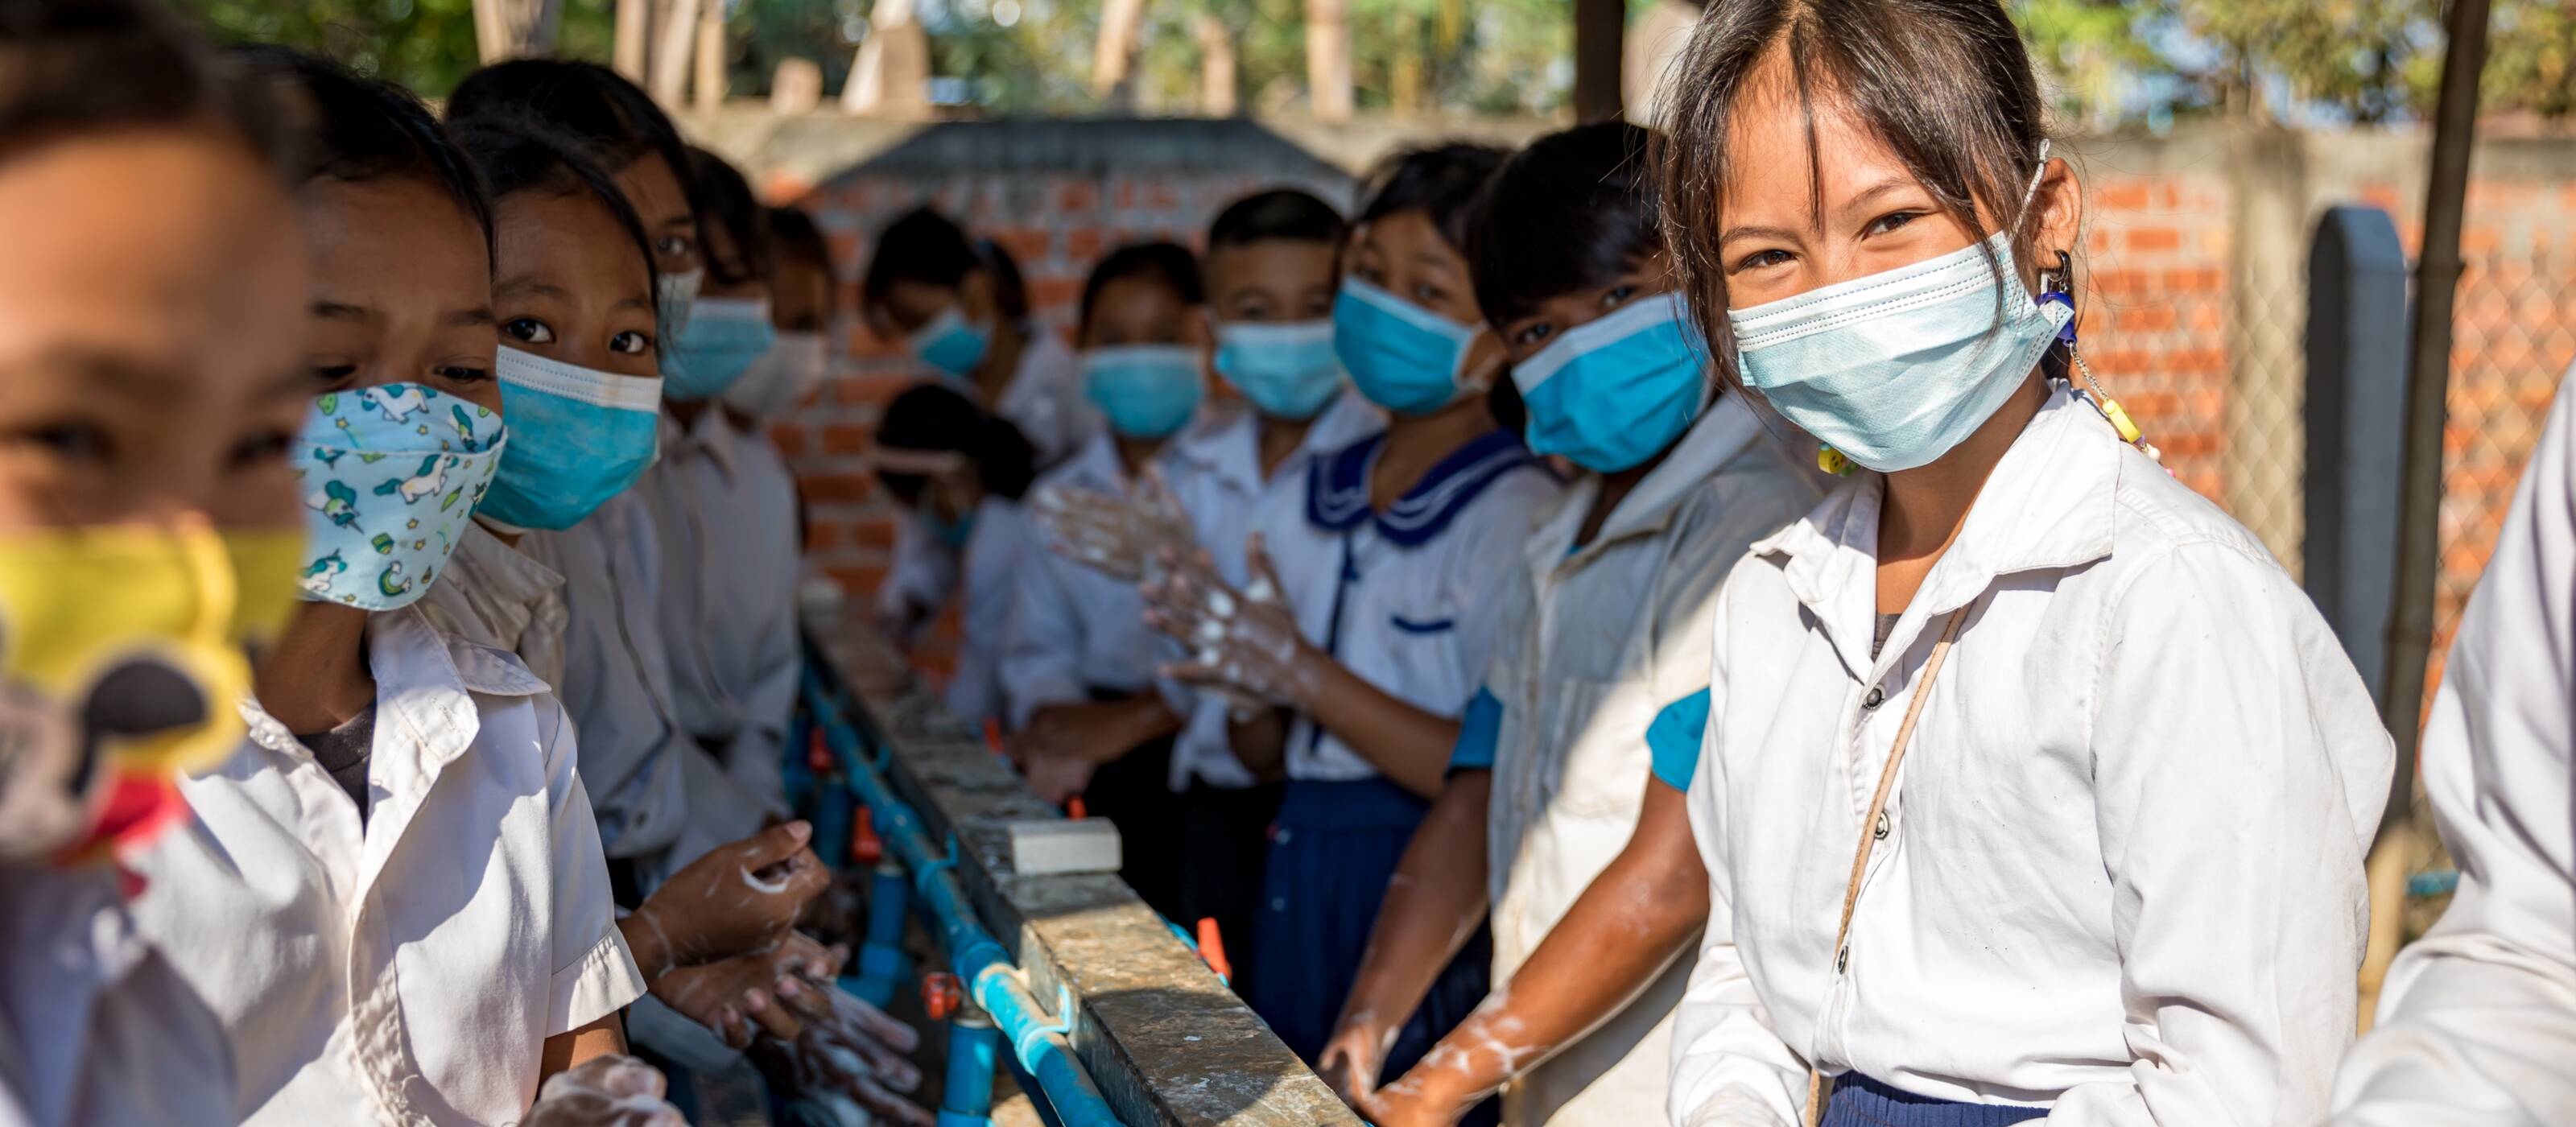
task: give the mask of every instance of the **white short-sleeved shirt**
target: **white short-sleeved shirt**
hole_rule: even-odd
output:
[[[150,884],[134,909],[141,925],[224,1022],[239,1067],[240,1112],[249,1122],[299,1125],[325,1122],[500,1123],[517,1119],[535,1098],[543,1040],[593,1022],[643,995],[646,986],[616,926],[605,864],[564,709],[513,655],[438,635],[413,607],[370,616],[367,647],[378,690],[366,816],[302,745],[253,704],[243,709],[253,731],[230,761],[181,783],[197,821],[167,835],[136,860]]]
[[[2350,1053],[2336,1082],[2335,1127],[2477,1127],[2576,1123],[2576,783],[2569,764],[2576,749],[2576,390],[2563,381],[2543,435],[2530,460],[2498,543],[2452,643],[2422,741],[2423,789],[2460,876],[2459,889],[2437,925],[2398,955],[2387,976],[2374,1029]]]
[[[1384,412],[1347,387],[1310,423],[1298,448],[1266,477],[1260,466],[1261,417],[1247,409],[1216,418],[1175,438],[1165,474],[1175,499],[1189,519],[1197,544],[1209,552],[1222,579],[1239,588],[1246,582],[1245,543],[1255,515],[1271,492],[1300,487],[1311,458],[1343,448],[1385,428]],[[1185,790],[1193,780],[1219,788],[1249,787],[1257,781],[1234,754],[1228,735],[1228,707],[1223,700],[1168,679],[1157,683],[1172,710],[1184,718],[1184,730],[1176,737],[1170,784],[1175,791]],[[1165,660],[1185,658],[1185,648],[1171,638],[1158,639]]]
[[[1483,688],[1498,703],[1487,826],[1494,983],[1506,983],[1634,835],[1651,766],[1646,730],[1660,707],[1706,687],[1713,601],[1723,578],[1750,545],[1809,510],[1823,492],[1816,474],[1799,466],[1736,395],[1717,399],[1663,460],[1612,507],[1592,541],[1578,548],[1574,541],[1601,488],[1598,475],[1581,476],[1523,545],[1498,605],[1501,621]],[[1661,1114],[1672,1014],[1690,967],[1684,958],[1598,1029],[1513,1081],[1506,1093],[1506,1120],[1515,1123],[1650,1123]]]
[[[1038,709],[1088,701],[1093,688],[1127,693],[1151,687],[1160,650],[1155,632],[1144,623],[1144,603],[1136,587],[1048,549],[1034,523],[1019,566],[1011,577],[1012,595],[999,666],[1006,715],[1012,729],[1024,728]],[[1125,496],[1130,485],[1113,441],[1106,430],[1098,432],[1069,460],[1040,476],[1031,495],[1052,488],[1082,489]],[[1166,451],[1157,454],[1157,463],[1169,464]]]
[[[508,544],[478,522],[467,523],[445,570],[417,604],[433,628],[448,636],[515,653],[534,675],[559,690],[564,674],[564,646],[567,623],[562,576]]]
[[[681,725],[742,787],[784,806],[781,754],[802,673],[795,600],[799,558],[793,485],[776,453],[764,439],[739,433],[720,410],[709,408],[685,431],[666,417],[660,463],[640,494],[654,518],[662,559],[661,636],[667,645],[674,704]]]
[[[1561,493],[1560,482],[1507,431],[1495,430],[1466,444],[1438,463],[1382,514],[1370,509],[1368,483],[1384,431],[1311,462],[1300,488],[1273,490],[1255,517],[1303,634],[1358,676],[1391,695],[1435,715],[1457,716],[1477,689],[1490,658],[1497,620],[1495,597],[1538,518]],[[1292,780],[1357,781],[1379,774],[1363,755],[1301,715],[1288,732],[1286,771]]]
[[[2058,389],[1993,470],[1958,533],[1874,657],[1876,543],[1883,478],[1846,481],[1808,515],[1750,549],[1717,598],[1706,746],[1687,797],[1696,840],[1711,877],[1711,920],[1677,1020],[1669,1111],[1675,1125],[1798,1123],[1810,1064],[1946,1100],[2048,1107],[2056,1125],[2314,1124],[2323,1116],[2334,1063],[2349,1042],[2368,907],[2361,862],[2386,798],[2394,751],[2364,685],[2313,604],[2249,532],[2124,443],[2088,402]],[[1834,941],[1863,818],[1926,661],[1951,613],[1969,615],[1923,707],[1864,876],[1845,948]]]
[[[166,1127],[217,1127],[237,1123],[232,1055],[222,1024],[127,915],[115,866],[101,863],[71,867],[0,865],[0,1123],[12,1127],[88,1127],[92,1125],[151,1124]]]

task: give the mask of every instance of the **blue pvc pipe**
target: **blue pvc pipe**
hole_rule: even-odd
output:
[[[866,938],[858,956],[858,978],[851,990],[863,999],[880,1008],[887,1006],[909,976],[909,966],[901,948],[908,895],[907,880],[901,866],[886,860],[876,866],[871,879]]]
[[[990,1124],[991,1101],[1001,1036],[988,1018],[971,1010],[959,1013],[951,1022],[942,1105],[939,1114],[939,1127],[983,1127]]]
[[[1049,1017],[1016,974],[1006,949],[981,927],[953,871],[952,845],[934,852],[927,829],[910,807],[891,793],[862,756],[860,738],[821,679],[809,667],[804,686],[810,708],[853,792],[872,812],[876,830],[891,856],[913,875],[914,890],[929,918],[938,925],[953,971],[1012,1046],[1015,1058],[1034,1078],[1064,1127],[1124,1127],[1076,1060],[1057,1018]]]

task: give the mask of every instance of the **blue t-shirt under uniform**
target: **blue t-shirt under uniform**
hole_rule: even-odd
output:
[[[1661,709],[1650,724],[1647,736],[1654,776],[1676,790],[1687,791],[1695,772],[1710,705],[1710,692],[1704,688]],[[1459,733],[1447,770],[1452,773],[1463,770],[1491,770],[1494,766],[1504,705],[1486,689],[1480,688],[1462,714]]]

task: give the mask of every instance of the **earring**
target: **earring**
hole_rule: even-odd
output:
[[[2060,249],[2055,268],[2041,271],[2043,293],[2037,300],[2042,304],[2061,304],[2069,310],[2069,318],[2058,330],[2057,339],[2065,348],[2074,368],[2091,390],[2084,396],[2115,430],[2121,439],[2160,464],[2161,452],[2144,438],[2142,431],[2117,400],[2110,395],[2081,355],[2074,315],[2075,309],[2071,294],[2071,255]]]

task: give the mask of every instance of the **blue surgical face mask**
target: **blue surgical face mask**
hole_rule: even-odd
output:
[[[1886,473],[1920,467],[1940,458],[1984,424],[2029,377],[2072,311],[2062,304],[2038,305],[2020,282],[2006,233],[1933,259],[1730,313],[1744,382],[1799,427],[1861,466]]]
[[[509,445],[501,416],[462,398],[416,383],[396,383],[322,395],[314,400],[291,455],[304,501],[308,537],[299,580],[305,598],[377,611],[399,608],[423,597],[447,561],[464,526],[495,475]]]
[[[984,357],[990,345],[991,327],[968,322],[957,305],[951,305],[907,337],[908,350],[924,363],[953,379],[964,379],[971,375]]]
[[[692,315],[704,277],[703,267],[680,274],[657,274],[656,279],[656,310],[660,331],[665,339],[675,337],[685,329]]]
[[[1608,474],[1635,467],[1666,448],[1686,431],[1708,400],[1711,386],[1705,375],[1705,349],[1680,294],[1652,294],[1565,332],[1512,371],[1527,407],[1527,445],[1534,454],[1560,454],[1587,469]]]
[[[514,438],[479,511],[494,520],[522,529],[564,529],[578,523],[603,503],[632,484],[656,457],[662,379],[624,376],[574,366],[502,346],[495,369]]]
[[[963,551],[970,539],[976,522],[976,513],[970,509],[962,518],[952,521],[942,517],[936,508],[925,501],[918,510],[919,517],[925,529],[935,541],[952,551]]]
[[[1393,413],[1413,415],[1429,414],[1456,401],[1461,395],[1462,368],[1479,328],[1459,324],[1354,277],[1344,280],[1334,310],[1334,351],[1362,395]]]
[[[1154,344],[1101,347],[1084,350],[1080,362],[1086,397],[1103,412],[1114,434],[1131,439],[1161,439],[1175,433],[1190,421],[1202,398],[1201,353],[1190,346]]]
[[[678,402],[698,402],[720,396],[777,342],[777,334],[770,318],[770,302],[764,298],[707,298],[698,298],[684,328],[667,342],[661,370],[666,397]]]
[[[1218,325],[1215,368],[1263,414],[1277,419],[1306,420],[1318,414],[1343,387],[1344,373],[1335,353],[1335,327],[1331,319],[1283,323],[1227,322]]]

